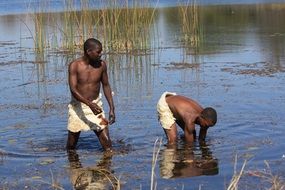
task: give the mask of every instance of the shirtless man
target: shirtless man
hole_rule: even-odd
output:
[[[214,109],[209,107],[204,109],[195,101],[189,98],[183,96],[177,95],[174,93],[168,92],[162,93],[162,95],[157,104],[157,109],[159,120],[165,132],[168,139],[169,144],[173,144],[176,143],[177,137],[177,128],[175,122],[183,129],[185,136],[186,142],[192,142],[195,140],[196,136],[195,124],[200,125],[199,140],[205,140],[208,128],[214,126],[217,120],[217,114]]]
[[[69,149],[75,149],[81,131],[93,130],[97,136],[104,150],[112,149],[111,140],[109,136],[108,125],[115,123],[115,118],[114,107],[111,89],[108,79],[106,62],[101,59],[102,49],[102,45],[98,40],[91,38],[84,42],[84,56],[70,63],[68,76],[70,89],[72,97],[70,104],[68,106],[68,136],[66,148]],[[104,94],[109,105],[109,122],[105,117],[102,104],[100,91],[101,83],[102,85]]]

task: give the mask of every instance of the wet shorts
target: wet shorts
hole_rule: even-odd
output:
[[[176,95],[176,93],[168,92],[164,92],[160,98],[157,104],[157,106],[158,118],[161,125],[164,129],[170,129],[173,124],[174,124],[176,119],[174,118],[173,114],[170,109],[165,99],[167,95]]]

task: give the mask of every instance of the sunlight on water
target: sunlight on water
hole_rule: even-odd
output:
[[[157,10],[148,34],[147,45],[142,49],[131,49],[127,54],[109,49],[103,53],[108,63],[109,80],[113,90],[116,109],[117,122],[109,128],[114,147],[114,154],[105,156],[94,133],[82,133],[78,145],[78,150],[72,154],[65,152],[67,115],[67,105],[70,100],[70,95],[67,79],[67,65],[82,54],[80,50],[70,51],[52,47],[50,42],[54,42],[55,38],[52,26],[45,25],[48,48],[38,54],[35,50],[35,23],[31,15],[18,15],[0,16],[0,79],[1,83],[0,112],[1,123],[0,128],[0,188],[19,189],[29,188],[46,189],[52,187],[51,178],[56,179],[56,184],[65,189],[77,187],[101,185],[92,182],[99,180],[104,183],[103,187],[112,186],[105,177],[108,176],[114,185],[120,180],[121,189],[150,189],[153,149],[154,142],[158,137],[163,139],[154,173],[158,189],[181,189],[190,186],[196,189],[223,189],[229,183],[234,171],[234,156],[238,157],[238,167],[245,159],[249,160],[247,171],[253,173],[265,168],[264,160],[268,161],[273,172],[284,176],[282,169],[284,162],[283,154],[285,87],[284,75],[285,67],[285,40],[284,5],[257,5],[205,6],[189,9],[189,17],[181,18],[181,11],[186,11],[185,7],[162,7]],[[210,129],[205,144],[195,143],[192,147],[184,144],[182,131],[179,130],[180,139],[177,147],[167,147],[165,135],[157,120],[156,105],[160,95],[165,91],[171,91],[194,98],[204,106],[214,106],[218,113],[218,124]],[[64,13],[55,13],[53,18],[56,23],[63,23]],[[245,180],[243,186],[249,188],[253,185]],[[183,27],[189,20],[191,28]],[[104,98],[104,106],[107,112],[108,104]],[[4,0],[0,5],[9,5]],[[172,2],[166,0],[164,6]],[[252,179],[258,185],[257,178]],[[60,34],[57,39],[60,43]]]

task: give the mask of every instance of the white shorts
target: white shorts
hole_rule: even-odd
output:
[[[160,98],[157,104],[157,106],[158,118],[161,125],[164,129],[170,129],[173,124],[174,124],[176,120],[173,115],[173,114],[170,109],[165,99],[167,95],[176,95],[176,93],[168,92],[164,92]]]
[[[72,132],[86,131],[91,130],[100,131],[109,125],[106,125],[102,118],[105,118],[105,114],[103,110],[103,104],[101,98],[101,93],[98,98],[96,100],[92,101],[97,104],[102,110],[103,111],[99,114],[95,115],[90,108],[90,107],[74,98],[72,98],[72,100],[68,106],[68,125],[67,129]]]

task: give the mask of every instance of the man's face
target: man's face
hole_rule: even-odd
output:
[[[98,45],[95,45],[95,46],[87,50],[87,53],[89,57],[92,61],[100,61],[101,59],[102,51],[102,47]]]

